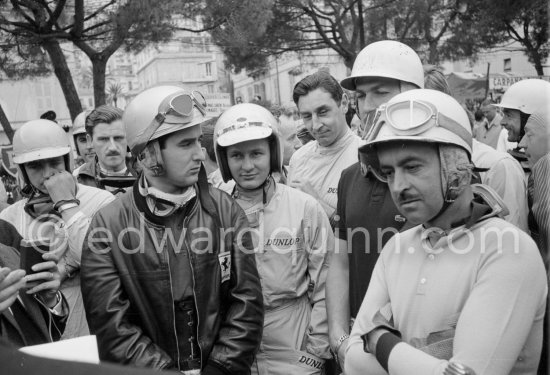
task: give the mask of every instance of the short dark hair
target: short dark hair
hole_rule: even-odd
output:
[[[217,119],[217,117],[206,121],[201,124],[202,132],[202,146],[206,149],[208,156],[212,161],[216,162],[215,148],[214,143],[214,132],[215,126]]]
[[[293,100],[296,105],[298,105],[299,98],[306,95],[310,92],[316,89],[321,88],[328,92],[335,101],[340,105],[343,95],[343,90],[338,81],[326,71],[317,71],[317,72],[307,76],[296,84],[293,91]]]
[[[122,120],[123,111],[116,107],[108,105],[101,105],[90,112],[86,118],[85,123],[85,127],[86,133],[92,137],[94,127],[100,123],[110,124],[115,121]]]
[[[486,98],[481,104],[481,106],[488,106],[496,104],[495,101],[490,98]]]
[[[431,64],[427,64],[423,66],[424,74],[424,88],[429,89],[440,91],[448,95],[452,96],[451,89],[445,76],[443,73],[442,68]]]
[[[44,113],[40,116],[40,119],[46,119],[54,122],[58,122],[56,120],[56,113],[52,110],[50,110]]]
[[[478,109],[478,110],[475,111],[474,115],[475,121],[482,121],[484,117],[484,115],[482,111]]]

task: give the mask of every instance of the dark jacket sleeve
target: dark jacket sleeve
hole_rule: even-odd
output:
[[[130,307],[130,303],[123,290],[120,277],[113,259],[113,253],[109,247],[114,245],[108,241],[105,231],[99,231],[94,228],[110,228],[103,219],[100,212],[93,217],[83,247],[81,269],[81,286],[86,314],[91,333],[97,335],[98,339],[100,359],[125,364],[130,363],[138,367],[146,367],[159,369],[173,366],[173,362],[170,356],[143,333],[141,328],[130,322],[127,315]]]
[[[14,226],[6,220],[0,219],[0,243],[13,248],[19,250],[22,237]]]
[[[231,213],[231,228],[235,228],[226,237],[225,251],[231,251],[231,282],[227,302],[228,306],[206,367],[203,371],[206,374],[248,374],[261,340],[262,336],[264,311],[262,294],[248,222],[243,211],[236,203],[232,202]]]

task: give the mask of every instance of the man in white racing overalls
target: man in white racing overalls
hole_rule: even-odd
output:
[[[252,374],[323,374],[324,360],[330,358],[328,339],[328,328],[325,304],[325,285],[329,256],[333,251],[334,239],[327,215],[319,203],[312,197],[298,190],[276,182],[272,176],[273,172],[280,172],[282,167],[282,146],[276,126],[276,120],[268,110],[260,106],[246,103],[236,105],[224,112],[217,121],[214,137],[217,160],[224,181],[235,180],[236,185],[232,195],[244,210],[250,223],[264,300],[265,316],[263,338],[252,369]]]

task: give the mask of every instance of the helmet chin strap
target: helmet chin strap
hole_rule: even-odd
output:
[[[53,202],[48,194],[45,194],[39,190],[31,184],[26,185],[24,190],[31,190],[27,201],[24,206],[24,211],[28,214],[35,219],[41,216],[46,214],[50,215],[54,215],[60,217],[59,213],[53,209]]]
[[[253,189],[249,189],[243,188],[236,184],[232,196],[233,198],[242,200],[247,201],[254,201],[257,196],[258,196],[258,192],[261,188],[262,194],[262,203],[263,205],[267,204],[267,197],[270,186],[273,179],[270,173],[262,184],[257,187]]]
[[[444,213],[460,195],[464,189],[465,185],[470,183],[471,179],[471,170],[473,166],[469,161],[466,153],[452,146],[443,145],[439,145],[438,150],[441,167],[441,172],[442,190],[444,201],[439,212],[427,221],[432,222],[441,217]]]
[[[186,188],[182,194],[172,194],[163,192],[155,187],[149,186],[144,175],[142,174],[141,179],[138,184],[140,194],[145,197],[148,208],[154,215],[162,217],[169,216],[179,209],[183,207],[196,196],[196,191],[194,186],[192,185]]]
[[[268,194],[269,190],[273,184],[272,183],[273,178],[270,173],[266,180],[261,185],[254,189],[245,189],[235,186],[232,196],[242,208],[245,213],[249,223],[252,228],[257,228],[262,222],[263,211],[268,201]],[[259,198],[261,195],[261,201]]]
[[[436,215],[435,215],[430,219],[426,222],[432,222],[436,220],[443,215],[446,210],[454,203],[456,199],[460,194],[459,180],[458,178],[454,178],[447,183],[446,191],[444,193],[444,200],[441,208]]]

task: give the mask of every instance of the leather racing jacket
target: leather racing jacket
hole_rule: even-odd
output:
[[[176,335],[174,305],[167,247],[172,235],[161,219],[149,211],[144,197],[139,194],[137,182],[133,187],[108,206],[100,210],[93,218],[84,247],[82,259],[82,289],[90,330],[98,339],[100,355],[102,359],[120,363],[160,369],[177,367],[180,354]],[[208,189],[197,189],[197,197],[191,201],[187,213],[179,223],[183,239],[177,239],[180,251],[187,251],[192,272],[194,300],[197,312],[197,339],[201,352],[201,368],[214,366],[222,374],[248,374],[262,336],[263,318],[263,305],[261,288],[250,237],[247,218],[239,206],[226,194],[214,188]],[[220,233],[220,226],[226,234],[224,241]],[[211,238],[207,241],[207,232],[211,232]]]

